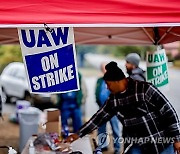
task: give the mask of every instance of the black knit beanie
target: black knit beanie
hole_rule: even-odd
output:
[[[125,78],[125,76],[122,70],[118,67],[116,62],[112,61],[105,66],[106,72],[104,75],[103,79],[107,81],[117,81],[121,80]]]

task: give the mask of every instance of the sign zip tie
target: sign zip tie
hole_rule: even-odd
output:
[[[163,48],[163,46],[161,45],[157,45],[157,51],[164,49]]]
[[[51,33],[55,30],[54,29],[49,27],[46,23],[44,23],[44,27],[46,31]]]

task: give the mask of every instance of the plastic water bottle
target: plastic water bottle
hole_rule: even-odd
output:
[[[35,154],[35,148],[32,140],[30,141],[29,150],[29,154]]]
[[[8,154],[17,154],[17,152],[11,147],[9,147]]]

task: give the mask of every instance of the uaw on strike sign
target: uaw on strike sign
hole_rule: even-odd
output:
[[[31,92],[34,93],[42,93],[46,92],[51,93],[59,92],[59,93],[78,90],[79,88],[79,82],[76,62],[75,51],[74,37],[73,28],[64,27],[62,28],[53,28],[52,32],[47,31],[43,28],[24,28],[18,29],[19,38],[22,52],[28,76],[29,83]]]
[[[163,49],[159,50],[155,52],[147,52],[146,60],[147,64],[147,81],[150,82],[157,87],[162,87],[168,84],[169,83],[168,78],[168,73],[167,60],[166,56],[165,51],[166,50]]]

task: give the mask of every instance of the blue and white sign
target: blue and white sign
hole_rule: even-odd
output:
[[[79,83],[77,67],[76,60],[75,48],[73,28],[65,27],[61,28],[53,28],[53,32],[46,31],[45,28],[24,28],[18,29],[20,43],[24,62],[26,67],[31,93],[61,93],[71,91],[79,90]]]

